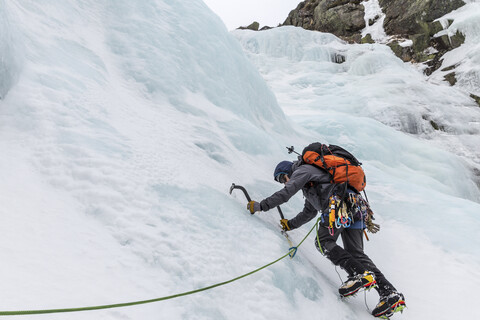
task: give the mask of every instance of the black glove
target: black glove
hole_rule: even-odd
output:
[[[259,203],[255,201],[249,201],[247,205],[247,210],[249,210],[251,214],[255,214],[254,213],[262,210],[261,209],[260,203]]]
[[[290,231],[291,229],[288,223],[288,219],[281,219],[280,222],[281,226],[284,231]]]

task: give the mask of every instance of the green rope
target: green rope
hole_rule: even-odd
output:
[[[315,227],[314,225],[296,248],[290,248],[289,252],[281,257],[259,268],[230,280],[222,282],[202,288],[190,291],[168,296],[152,299],[132,302],[104,305],[85,307],[71,308],[57,309],[35,310],[13,311],[0,311],[0,316],[27,315],[41,314],[60,313],[74,312],[98,310],[105,309],[125,307],[157,302],[181,297],[204,291],[228,284],[251,275],[262,270],[263,270],[289,256],[303,243],[313,230]],[[318,223],[318,219],[316,224]]]
[[[318,223],[321,218],[317,219],[317,221],[315,225],[316,229],[316,235],[317,233],[316,239],[318,248],[322,255],[325,255],[321,245],[320,242],[318,235]]]

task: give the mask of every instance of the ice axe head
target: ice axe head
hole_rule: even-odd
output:
[[[232,194],[233,189],[240,189],[244,194],[248,201],[249,203],[251,200],[251,199],[247,192],[245,188],[239,185],[235,185],[233,182],[232,185],[230,188],[230,194]]]
[[[230,188],[229,192],[231,195],[236,186],[233,182],[232,185]]]

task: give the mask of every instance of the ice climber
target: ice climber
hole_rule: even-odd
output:
[[[403,294],[398,292],[394,286],[389,282],[368,256],[364,253],[363,242],[363,232],[367,225],[374,230],[378,225],[372,223],[371,218],[372,211],[368,210],[366,215],[349,226],[345,225],[337,225],[330,229],[327,224],[321,222],[315,242],[317,249],[335,265],[339,266],[348,273],[348,279],[339,287],[339,293],[342,298],[354,295],[360,290],[375,288],[380,296],[380,301],[372,311],[372,315],[376,317],[389,318],[394,312],[403,310],[405,303]],[[297,162],[283,161],[278,164],[273,172],[275,181],[284,184],[284,188],[276,192],[260,202],[252,201],[248,203],[247,208],[252,214],[259,211],[267,211],[286,202],[301,189],[305,199],[303,210],[290,220],[286,219],[281,220],[282,228],[287,231],[297,228],[313,219],[319,210],[328,222],[328,210],[336,189],[337,184],[331,183],[332,177],[327,171],[310,164],[303,163],[300,157]],[[349,211],[355,210],[355,206],[364,201],[362,196],[349,187],[345,208]],[[341,234],[343,244],[343,248],[335,243]]]

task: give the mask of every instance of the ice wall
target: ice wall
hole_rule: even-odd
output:
[[[10,89],[14,84],[17,78],[19,72],[20,64],[19,59],[20,61],[21,50],[19,50],[20,44],[18,42],[16,30],[10,23],[10,14],[3,0],[0,3],[0,100],[5,97]]]
[[[5,308],[13,309],[105,304],[172,294],[226,279],[258,265],[268,250],[275,256],[284,252],[274,225],[246,216],[244,200],[237,200],[227,193],[231,183],[248,184],[258,177],[263,185],[272,186],[271,159],[283,155],[284,145],[278,137],[298,138],[265,82],[245,56],[239,44],[215,15],[200,1],[68,1],[1,1],[2,98],[0,105],[0,213],[5,218],[0,230],[4,237],[0,249],[8,263],[2,264],[0,272],[9,275],[3,285],[2,298]],[[99,312],[98,319],[154,319],[160,314],[171,320],[194,315],[206,318],[227,313],[241,314],[230,302],[243,294],[235,290],[176,302],[136,309]],[[252,244],[248,239],[263,232],[265,245],[247,259],[241,254],[231,256],[236,250],[246,252]],[[71,314],[70,319],[87,319],[91,314]],[[273,295],[281,296],[283,290],[272,288]],[[263,287],[269,276],[259,282]]]

